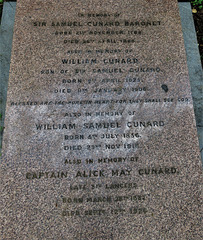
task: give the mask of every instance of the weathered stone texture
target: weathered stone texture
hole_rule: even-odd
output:
[[[200,201],[201,163],[193,107],[179,14],[176,0],[98,1],[45,0],[41,1],[20,0],[17,5],[7,105],[1,169],[0,207],[1,213],[1,231],[3,239],[97,239],[114,239],[119,240],[128,239],[178,239],[201,240]]]

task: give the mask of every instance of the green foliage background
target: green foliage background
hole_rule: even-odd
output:
[[[197,7],[200,9],[202,9],[203,7],[203,0],[192,0],[191,2],[192,6]]]

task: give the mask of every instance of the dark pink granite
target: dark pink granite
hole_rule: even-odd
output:
[[[202,240],[200,215],[201,211],[200,188],[202,181],[200,156],[183,40],[179,14],[176,0],[131,0],[127,1],[115,0],[86,0],[80,1],[60,0],[19,0],[17,6],[6,114],[2,161],[0,171],[0,202],[1,236],[2,240],[11,239],[98,240],[102,239],[125,240],[141,239],[146,240]]]

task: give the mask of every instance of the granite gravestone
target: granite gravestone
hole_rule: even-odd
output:
[[[149,0],[126,1],[116,0],[75,1],[65,0],[20,0],[17,5],[5,125],[1,171],[0,205],[1,215],[1,239],[85,239],[89,240],[110,239],[178,239],[201,239],[200,202],[201,164],[191,95],[177,1]]]

